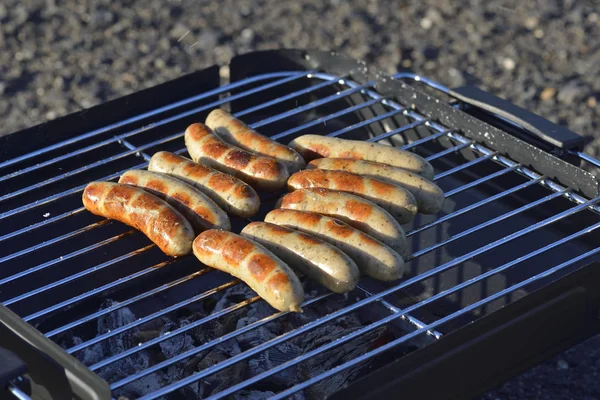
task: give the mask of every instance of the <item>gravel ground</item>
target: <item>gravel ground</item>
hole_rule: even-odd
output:
[[[130,0],[40,1],[1,0],[0,7],[0,134],[5,134],[163,82],[215,63],[223,63],[233,55],[254,50],[286,47],[334,49],[367,61],[389,72],[408,67],[451,86],[474,83],[591,138],[587,152],[600,154],[600,41],[600,13],[595,13],[593,1],[556,0],[518,1],[468,1],[432,0],[413,2],[352,0],[253,1]],[[600,338],[594,338],[493,391],[485,395],[484,399],[600,399],[600,385],[597,374],[600,363]]]

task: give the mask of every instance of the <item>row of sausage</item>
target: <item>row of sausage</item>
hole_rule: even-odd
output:
[[[444,194],[431,180],[434,171],[429,163],[415,154],[379,144],[312,135],[301,136],[285,146],[259,134],[223,110],[213,110],[204,123],[191,124],[185,132],[185,144],[193,161],[172,153],[158,151],[150,160],[148,170],[131,170],[122,175],[118,183],[92,182],[84,189],[83,204],[92,213],[121,221],[142,231],[166,254],[176,257],[193,252],[202,263],[239,277],[276,309],[284,311],[299,311],[304,295],[296,273],[307,276],[335,292],[347,292],[355,287],[361,274],[380,280],[388,281],[401,278],[404,268],[403,256],[408,255],[406,236],[400,224],[409,222],[417,212],[437,213],[443,204]],[[267,214],[264,222],[251,222],[237,235],[228,231],[231,227],[227,213],[246,218],[255,215],[261,205],[255,189],[277,191],[287,186],[290,192],[281,198],[276,209]]]

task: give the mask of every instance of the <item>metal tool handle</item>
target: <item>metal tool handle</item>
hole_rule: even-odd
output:
[[[447,93],[461,101],[498,116],[509,122],[517,125],[546,142],[561,149],[568,150],[582,150],[585,144],[584,138],[576,133],[564,127],[547,120],[546,119],[517,106],[512,103],[473,86],[465,86],[454,89],[449,89]]]

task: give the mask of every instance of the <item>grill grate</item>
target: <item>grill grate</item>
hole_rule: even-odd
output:
[[[600,224],[596,203],[600,198],[588,199],[517,163],[377,93],[371,83],[360,85],[348,79],[317,72],[290,71],[253,76],[0,163],[0,266],[0,301],[106,379],[117,396],[137,382],[166,370],[157,384],[136,395],[152,400],[205,381],[209,377],[251,361],[263,352],[310,334],[320,327],[339,324],[340,318],[356,314],[362,323],[291,358],[274,361],[269,367],[207,394],[217,399],[242,391],[277,392],[276,398],[287,397],[347,371],[382,361],[386,354],[399,358],[403,353],[392,349],[424,346],[474,319],[509,302],[540,285],[549,277],[565,273],[600,252],[592,238]],[[192,256],[172,261],[136,232],[111,221],[101,220],[82,210],[79,194],[90,180],[113,180],[128,169],[146,167],[150,155],[161,149],[186,155],[182,132],[188,124],[218,106],[228,106],[253,127],[285,142],[303,133],[315,132],[335,136],[385,142],[420,153],[436,167],[435,181],[444,189],[448,200],[439,216],[418,216],[406,229],[414,251],[406,260],[409,273],[402,281],[385,285],[365,279],[348,297],[315,290],[303,307],[313,317],[301,318],[282,312],[268,314],[201,342],[196,339],[162,359],[148,360],[148,354],[167,343],[246,312],[262,303],[258,297],[239,298],[229,306],[203,313],[199,311],[241,286],[240,282],[208,268],[200,269]],[[364,353],[344,358],[315,374],[299,375],[285,385],[262,384],[268,379],[384,328],[385,332]],[[279,323],[278,333],[201,369],[173,373],[173,368],[205,355],[224,343]],[[156,334],[132,344],[129,338],[154,322]],[[195,316],[169,331],[163,322],[171,315]],[[276,195],[262,194],[265,212],[273,205]],[[118,364],[126,376],[106,374],[106,367]],[[126,371],[124,361],[133,359],[136,367]],[[135,310],[135,317],[123,318],[125,310]],[[109,317],[118,320],[115,326],[105,324]],[[234,228],[244,226],[246,221],[234,221]],[[366,309],[370,319],[359,313]]]

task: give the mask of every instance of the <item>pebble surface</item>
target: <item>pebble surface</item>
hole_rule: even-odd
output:
[[[143,0],[65,0],[2,0],[0,9],[0,136],[158,84],[216,63],[222,64],[235,55],[258,49],[293,48],[313,48],[339,51],[390,72],[411,69],[451,87],[475,84],[590,138],[587,153],[600,157],[600,12],[594,2],[586,0],[486,1],[423,0],[409,3],[390,0],[302,0],[290,2],[275,0]],[[482,399],[600,399],[600,338],[593,338],[485,395]]]

